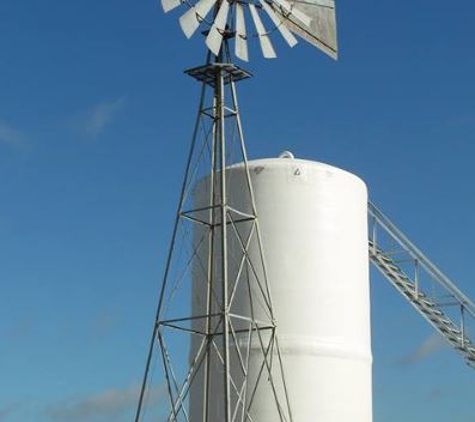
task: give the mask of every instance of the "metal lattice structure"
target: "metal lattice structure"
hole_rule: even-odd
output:
[[[457,352],[461,354],[469,366],[475,368],[475,304],[445,275],[379,210],[372,203],[368,203],[369,219],[369,253],[371,261],[382,274],[404,297],[435,329]]]
[[[219,420],[226,422],[257,422],[253,416],[253,406],[257,397],[264,392],[273,396],[272,404],[276,422],[292,422],[277,334],[271,295],[266,271],[257,215],[247,161],[247,156],[237,98],[236,82],[251,77],[249,73],[231,63],[228,44],[226,39],[223,50],[217,58],[209,53],[206,65],[185,71],[202,84],[199,108],[163,281],[135,422],[142,421],[148,392],[151,386],[151,368],[156,360],[160,362],[166,382],[168,399],[168,410],[165,416],[168,422],[207,422],[217,420],[216,415],[221,413]],[[236,163],[242,163],[241,197],[247,198],[246,210],[234,207],[232,193],[226,190],[233,174],[231,170]],[[260,252],[259,262],[251,261],[249,248],[257,248]]]

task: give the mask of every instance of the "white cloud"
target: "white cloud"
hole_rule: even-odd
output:
[[[425,359],[431,356],[446,347],[445,341],[438,333],[434,333],[423,341],[414,351],[400,361],[403,363],[406,364],[413,364]]]
[[[24,136],[22,132],[17,129],[12,127],[4,122],[0,121],[0,143],[12,145],[19,145],[23,144],[24,140]]]
[[[0,408],[0,422],[6,422],[9,420],[9,416],[14,413],[21,409],[21,403],[17,402],[13,402],[1,407]]]
[[[9,406],[5,406],[5,407],[0,408],[0,422],[6,421],[8,419],[6,419],[9,414],[11,411],[10,407]]]
[[[121,98],[111,101],[99,104],[94,107],[88,112],[86,117],[83,122],[83,127],[87,134],[91,136],[96,136],[105,130],[105,128],[113,122],[117,114],[125,105],[126,101],[126,97],[121,97]]]
[[[53,422],[81,422],[85,421],[92,422],[104,422],[113,420],[117,421],[121,420],[135,410],[138,400],[140,390],[139,386],[133,386],[125,389],[109,389],[90,396],[69,398],[49,406],[45,412],[46,416]],[[147,402],[147,406],[156,405],[163,398],[164,392],[162,387],[158,386],[150,390]]]

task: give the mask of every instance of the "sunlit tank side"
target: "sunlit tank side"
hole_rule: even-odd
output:
[[[365,183],[353,174],[326,164],[297,159],[288,153],[279,158],[256,160],[248,163],[257,209],[268,277],[271,289],[291,408],[294,422],[372,422],[372,364],[371,345],[367,221],[367,191]],[[252,212],[249,197],[244,194],[245,174],[243,164],[227,168],[229,203],[232,207],[247,212]],[[253,411],[254,422],[276,422],[275,414],[269,410],[273,399],[271,392],[259,391]],[[190,403],[191,421],[202,421],[202,394],[198,382],[191,392]],[[222,416],[220,384],[212,392],[209,422],[222,422]],[[193,314],[202,314],[206,295],[202,283],[194,281]],[[205,204],[209,197],[209,183],[201,182],[195,190],[195,205]],[[246,313],[248,305],[244,295],[238,296],[234,305],[235,312]],[[219,365],[210,366],[210,379],[219,379]],[[258,248],[252,247],[249,254],[256,263],[260,260]],[[236,242],[229,242],[229,254],[239,256]],[[199,270],[195,268],[193,278],[197,279]],[[259,366],[251,362],[251,369]],[[201,253],[206,257],[206,247]],[[237,373],[236,368],[231,368],[232,373]]]

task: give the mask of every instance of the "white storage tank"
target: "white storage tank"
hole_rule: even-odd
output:
[[[371,351],[367,216],[367,190],[364,182],[353,174],[326,164],[294,158],[289,152],[278,158],[257,160],[248,162],[255,197],[267,268],[290,402],[294,422],[372,422],[372,358]],[[236,165],[227,169],[229,205],[238,210],[250,212],[249,198],[244,192],[244,166]],[[271,393],[259,393],[253,409],[253,422],[277,422],[276,414],[270,410]],[[211,392],[210,422],[223,421],[222,397],[222,384],[218,382]],[[190,403],[191,419],[196,413],[196,420],[202,420],[202,394],[199,381],[191,391]],[[203,314],[204,283],[194,280],[193,307],[195,314]],[[195,205],[205,204],[209,197],[209,183],[201,182],[195,192]],[[247,297],[237,295],[234,312],[246,312]],[[223,377],[218,364],[211,365],[211,378]],[[238,254],[238,243],[229,241],[230,254]],[[255,262],[260,260],[257,247],[251,247],[250,253]],[[200,277],[195,267],[193,278]],[[239,261],[231,256],[229,262]],[[206,247],[200,253],[206,256]]]

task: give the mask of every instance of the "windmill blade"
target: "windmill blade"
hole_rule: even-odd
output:
[[[256,28],[262,51],[264,58],[276,58],[276,54],[271,42],[260,17],[256,9],[255,5],[250,3],[249,6],[252,18],[254,22]]]
[[[244,10],[241,3],[236,3],[236,22],[235,27],[236,31],[235,42],[235,52],[236,56],[242,60],[247,62],[249,59],[248,55],[247,36],[246,28],[245,23]]]
[[[211,51],[213,52],[215,56],[218,56],[221,46],[223,39],[223,35],[226,28],[227,19],[229,10],[229,4],[227,0],[222,0],[220,7],[212,26],[206,39],[206,44]]]
[[[286,13],[282,13],[285,17],[289,17],[293,16],[305,25],[310,26],[312,18],[303,11],[300,8],[296,7],[296,1],[289,2],[285,0],[273,0],[275,4],[279,5],[283,9],[284,9]]]
[[[338,49],[335,10],[335,4],[334,0],[307,0],[303,1],[293,0],[288,0],[292,8],[293,12],[290,14],[282,12],[281,8],[275,5],[286,0],[272,0],[276,3],[272,6],[277,15],[282,17],[284,25],[294,33],[318,48],[334,59],[338,59]],[[302,20],[297,17],[297,11],[301,12],[312,19],[310,25],[306,25]]]
[[[212,7],[213,7],[217,0],[201,0],[183,15],[179,19],[181,27],[187,38],[191,38],[199,26],[202,20],[206,18]]]
[[[166,13],[172,10],[181,5],[181,1],[179,0],[161,0],[161,4],[164,11]]]
[[[287,27],[283,25],[282,19],[278,17],[269,4],[264,0],[260,0],[261,5],[268,15],[283,37],[290,47],[294,47],[297,43],[297,39],[295,37]]]

